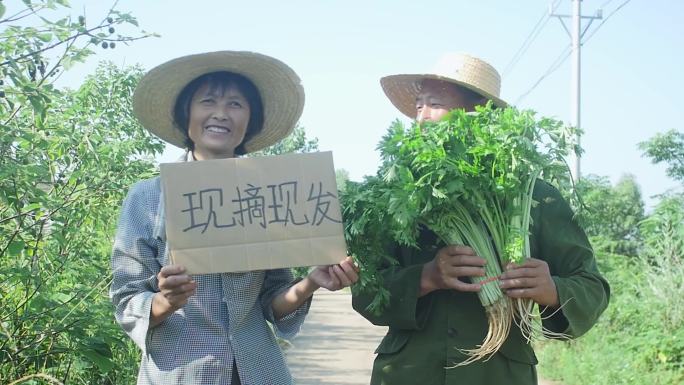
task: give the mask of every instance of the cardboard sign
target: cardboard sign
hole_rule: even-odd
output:
[[[227,159],[161,164],[161,175],[164,197],[167,239],[171,261],[185,266],[190,274],[232,272],[302,266],[323,265],[338,263],[346,257],[346,248],[331,151],[253,158]]]

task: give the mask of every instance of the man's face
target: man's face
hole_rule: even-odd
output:
[[[476,105],[480,104],[482,100],[474,99],[471,94],[454,84],[434,79],[424,79],[421,84],[421,89],[416,99],[416,119],[418,122],[429,121],[438,121],[451,110],[458,108],[462,108],[468,111],[474,111]]]

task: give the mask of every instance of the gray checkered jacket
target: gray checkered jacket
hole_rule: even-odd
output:
[[[128,193],[122,208],[112,254],[113,281],[110,290],[110,296],[115,308],[115,319],[143,352],[137,384],[217,384],[231,384],[234,359],[243,385],[283,385],[293,383],[283,356],[268,322],[272,323],[276,335],[290,339],[297,333],[310,306],[310,300],[294,312],[276,322],[271,309],[271,301],[278,293],[292,285],[293,278],[289,269],[201,275],[193,277],[198,284],[197,291],[187,304],[155,327],[149,328],[149,319],[153,294],[159,290],[156,276],[161,267],[168,264],[162,197],[159,178],[137,182]]]

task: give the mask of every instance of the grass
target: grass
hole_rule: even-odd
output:
[[[611,284],[611,303],[595,327],[579,339],[569,342],[547,341],[536,347],[540,357],[540,376],[554,380],[562,381],[564,385],[627,385],[684,385],[684,295],[680,295],[684,287],[684,260],[680,257],[663,264],[653,260],[635,259],[617,255],[604,254],[599,256],[599,263],[602,271]]]

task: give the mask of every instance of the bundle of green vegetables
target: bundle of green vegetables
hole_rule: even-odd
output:
[[[376,176],[367,178],[363,183],[350,183],[341,198],[349,252],[357,257],[362,269],[361,282],[355,290],[364,290],[376,293],[370,308],[378,313],[388,301],[389,293],[383,287],[380,269],[396,263],[388,244],[395,243],[416,247],[420,228],[427,227],[446,244],[468,245],[481,257],[487,260],[485,277],[473,277],[473,281],[482,284],[478,296],[488,315],[489,332],[482,344],[474,349],[465,351],[470,357],[462,365],[488,357],[500,347],[506,339],[513,321],[517,322],[526,336],[531,339],[535,323],[532,301],[513,301],[500,290],[497,278],[508,263],[520,263],[530,256],[529,231],[533,189],[538,178],[549,180],[568,179],[568,168],[564,159],[568,154],[575,131],[555,119],[537,119],[533,111],[520,111],[513,108],[496,109],[491,104],[472,113],[454,109],[442,121],[416,124],[407,129],[399,121],[393,124],[378,146],[381,154],[382,164]]]

